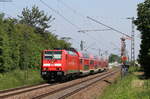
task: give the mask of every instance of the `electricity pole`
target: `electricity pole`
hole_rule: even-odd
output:
[[[121,58],[126,57],[126,45],[125,41],[126,39],[122,37],[121,40],[121,57],[123,57]],[[126,60],[122,60],[122,61],[125,65]]]
[[[99,47],[99,56],[101,56],[101,49]]]
[[[81,39],[81,41],[80,48],[82,52],[83,50],[83,41]]]
[[[133,66],[135,66],[135,49],[134,45],[135,47],[134,38],[135,35],[134,30],[134,17],[130,17],[126,19],[130,19],[132,21],[131,25],[132,25],[131,38],[132,38],[131,41],[131,62],[133,62]]]

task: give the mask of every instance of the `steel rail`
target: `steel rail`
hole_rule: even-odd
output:
[[[64,88],[56,89],[56,90],[45,93],[42,94],[38,96],[33,97],[32,99],[40,99],[45,97],[50,96],[57,93],[67,89],[75,86],[89,81],[97,78],[98,77],[102,77],[101,79],[98,80],[100,80],[105,78],[109,76],[107,76],[104,75],[109,75],[110,76],[111,75],[114,73],[118,72],[120,70],[116,70],[118,71],[112,72],[112,71],[104,73],[104,74],[99,75],[92,78],[90,78],[86,80],[78,82],[79,83],[72,84],[68,86],[62,87]],[[64,96],[63,95],[61,99],[67,96],[70,96],[68,95]],[[102,76],[103,76],[105,77],[103,77]]]
[[[0,99],[6,98],[17,95],[27,92],[39,89],[44,88],[50,86],[55,85],[58,83],[54,84],[50,84],[46,85],[42,84],[41,85],[39,84],[31,86],[27,86],[18,88],[14,89],[16,88],[13,89],[1,91],[0,95]],[[43,86],[42,87],[42,85],[43,85]],[[36,86],[37,86],[37,87],[36,88]],[[35,88],[32,88],[33,87]],[[13,91],[14,91],[14,92],[13,93]],[[3,96],[3,94],[4,94],[4,95]]]
[[[67,95],[64,95],[57,99],[64,99],[82,90],[96,83],[97,82],[101,81],[99,80],[103,80],[103,79],[108,77],[111,76],[117,72],[119,71],[114,71],[116,72],[113,72],[104,76],[105,77],[102,77],[99,79],[91,83],[84,86],[85,87],[80,87],[80,88],[75,90],[71,92],[66,94]]]
[[[0,94],[5,93],[6,93],[17,90],[21,89],[26,88],[32,87],[44,84],[46,83],[38,83],[40,84],[32,85],[22,86],[20,87],[8,89],[2,90],[0,90]]]

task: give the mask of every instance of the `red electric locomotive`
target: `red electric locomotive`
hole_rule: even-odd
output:
[[[79,62],[79,56],[77,51],[73,49],[58,49],[54,50],[44,50],[42,54],[42,59],[41,74],[43,79],[46,80],[54,80],[61,79],[65,76],[69,76],[73,74],[78,74],[80,73]]]

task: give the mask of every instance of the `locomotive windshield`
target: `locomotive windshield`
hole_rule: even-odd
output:
[[[45,51],[44,56],[45,59],[61,59],[62,55],[62,51]]]

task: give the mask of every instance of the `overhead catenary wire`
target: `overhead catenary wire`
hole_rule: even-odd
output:
[[[43,4],[48,8],[54,12],[62,18],[67,22],[73,26],[77,29],[80,29],[77,25],[73,23],[60,13],[55,9],[53,8],[42,0],[40,0],[42,4]],[[74,40],[77,44],[78,42]]]
[[[87,33],[85,33],[86,35],[96,41],[96,42],[100,40],[95,37]],[[108,45],[102,43],[101,41],[101,43],[103,46],[104,47],[108,50],[107,48],[109,47],[105,47]],[[97,45],[97,43],[94,44]],[[84,33],[84,32],[83,31],[83,33]]]
[[[64,2],[64,0],[57,0],[57,2],[61,3],[62,5],[65,6],[67,9],[73,12],[73,13],[78,14],[80,16],[84,18],[86,18],[86,16],[82,13],[78,11],[72,7],[71,6]],[[114,19],[114,18],[111,17],[106,17],[106,16],[100,16],[102,19],[111,19],[111,20]],[[125,19],[125,18],[117,18],[117,19]],[[115,17],[116,18],[116,17]]]
[[[119,33],[128,37],[131,38],[130,36],[116,29],[105,24],[92,18],[88,16],[87,17],[87,18],[93,21],[106,27],[112,30],[117,32],[118,33]]]
[[[77,32],[84,32],[82,33],[86,32],[97,31],[107,31],[112,29],[100,29],[102,30],[98,29],[93,29],[91,30],[80,30]]]
[[[79,15],[80,16],[84,18],[86,18],[86,16],[80,13],[76,10],[68,5],[64,2],[62,1],[64,0],[56,0],[59,2],[63,5],[74,13]],[[94,31],[105,31],[112,30],[112,28],[108,28],[110,29],[100,29],[102,30],[98,29],[95,29]],[[88,32],[93,31],[93,30],[81,30],[77,31],[80,32],[85,33],[89,36],[86,32]],[[96,39],[92,37],[94,40]],[[91,36],[90,35],[90,37],[91,37]]]
[[[54,9],[49,5],[42,0],[40,0],[43,4],[54,12],[61,17],[67,22],[73,26],[77,29],[79,30],[80,28],[69,20],[56,10]]]
[[[78,11],[71,7],[61,0],[56,0],[58,1],[63,5],[74,13],[77,14],[83,18],[86,18],[86,16],[78,12]],[[100,41],[98,40],[94,37],[86,33],[86,31],[81,31],[83,30],[79,31],[81,30],[77,31],[80,32],[84,33],[89,37],[97,41]],[[110,30],[112,29],[103,29],[100,31]],[[94,30],[97,31],[98,31],[98,29]],[[89,31],[91,30],[86,30]],[[104,45],[104,44],[103,43],[103,45]]]
[[[80,30],[80,29],[77,25],[73,23],[64,16],[59,12],[55,9],[53,8],[42,0],[40,0],[41,2],[42,3],[51,10],[61,17],[67,22],[73,26],[77,29]],[[98,39],[86,33],[86,35],[96,41],[100,41]],[[104,44],[100,43],[103,45],[106,45]],[[86,18],[85,16],[84,18]],[[84,33],[84,32],[83,31],[83,33]]]
[[[80,29],[77,25],[73,23],[69,20],[56,10],[54,9],[49,5],[42,0],[40,0],[42,3],[54,12],[61,17],[67,22],[78,29]]]
[[[64,0],[56,0],[68,9],[72,11],[74,13],[80,16],[81,17],[86,18],[86,16],[80,13],[76,10],[64,2],[62,1]]]

